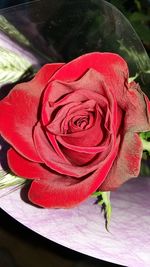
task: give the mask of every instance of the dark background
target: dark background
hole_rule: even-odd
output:
[[[150,0],[107,0],[107,2],[109,2],[115,6],[127,17],[138,34],[144,45],[148,53],[150,54]],[[37,1],[35,0],[13,0],[15,1],[9,0],[1,0],[0,3],[0,8],[6,8],[14,5]]]
[[[18,223],[4,212],[1,209],[0,214],[1,221],[0,222],[0,267],[41,267],[39,266],[48,267],[57,267],[61,266],[70,267],[78,267],[117,266],[117,265],[98,260],[81,254],[68,249],[61,246],[42,237]],[[150,28],[149,30],[150,22],[150,1],[146,0],[139,1],[139,0],[132,1],[130,0],[111,0],[107,1],[113,4],[121,10],[130,21],[133,26],[139,35],[148,53],[150,53]],[[18,0],[14,1],[10,0],[0,0],[0,8],[6,8],[10,6],[27,2],[33,2],[35,1]]]
[[[1,210],[0,213],[1,222],[0,223],[0,267],[98,267],[103,266],[110,267],[121,266],[103,261],[99,260],[93,258],[76,252],[59,245],[44,238],[25,227],[13,219]]]

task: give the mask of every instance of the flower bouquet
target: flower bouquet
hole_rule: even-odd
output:
[[[129,23],[120,12],[107,2],[98,0],[80,1],[48,1],[44,0],[18,6],[2,11],[0,17],[0,50],[1,54],[0,65],[2,70],[0,76],[1,85],[0,118],[1,152],[1,176],[0,180],[1,208],[28,227],[46,237],[70,248],[98,258],[121,264],[132,266],[145,266],[150,260],[148,256],[150,237],[146,232],[149,226],[148,219],[150,215],[148,196],[150,188],[150,178],[141,177],[136,179],[131,179],[139,176],[142,170],[149,172],[147,161],[150,150],[149,138],[150,134],[150,107],[148,85],[149,81],[149,59],[139,39]],[[113,234],[106,232],[103,226],[99,212],[99,204],[104,212],[106,228]],[[111,206],[113,210],[110,224]],[[132,253],[127,251],[132,247]]]

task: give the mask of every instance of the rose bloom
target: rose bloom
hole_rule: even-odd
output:
[[[104,191],[110,191],[115,189],[132,177],[137,177],[139,173],[142,154],[142,144],[140,139],[138,133],[150,130],[149,113],[149,100],[140,89],[138,85],[134,82],[128,83],[128,68],[126,63],[119,55],[111,53],[103,53],[95,52],[81,56],[74,60],[66,64],[62,63],[50,64],[43,66],[31,81],[16,85],[11,91],[0,103],[0,132],[2,136],[11,146],[7,153],[8,163],[11,170],[17,175],[32,180],[28,194],[30,201],[42,207],[72,207],[84,200],[97,190]]]

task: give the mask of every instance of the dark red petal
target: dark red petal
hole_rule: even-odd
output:
[[[66,158],[60,148],[57,142],[56,137],[56,136],[48,132],[46,132],[46,134],[48,138],[48,139],[52,145],[55,151],[58,155],[59,156],[63,159],[64,159],[64,162],[68,162]]]
[[[34,140],[35,146],[40,157],[45,164],[47,166],[55,171],[66,175],[75,176],[77,172],[75,167],[70,164],[67,159],[66,160],[64,156],[62,157],[59,153],[58,155],[56,149],[55,151],[51,144],[48,140],[46,136],[41,127],[40,123],[38,123],[35,128],[34,131]],[[56,143],[55,146],[56,148]]]
[[[76,59],[65,65],[54,75],[52,80],[47,87],[44,94],[43,103],[42,118],[44,125],[47,125],[49,121],[49,105],[46,103],[55,103],[57,100],[57,105],[61,106],[71,102],[77,102],[82,101],[83,97],[89,99],[94,99],[99,103],[99,97],[106,97],[107,100],[112,102],[112,99],[115,97],[117,101],[122,103],[122,99],[127,91],[125,84],[128,78],[128,71],[127,66],[125,62],[122,58],[115,54],[107,53],[91,53],[82,56]],[[101,106],[103,101],[100,98]]]
[[[95,149],[99,149],[96,147],[101,144],[101,142],[105,139],[104,136],[105,135],[106,137],[106,133],[107,131],[103,125],[104,121],[102,121],[102,115],[104,118],[105,114],[101,115],[98,109],[95,108],[94,112],[93,117],[92,123],[89,128],[85,129],[79,131],[80,128],[78,126],[78,131],[74,132],[64,135],[59,135],[56,137],[62,144],[65,143],[69,145],[80,146],[83,151],[84,147],[95,147]],[[80,110],[82,110],[81,108],[80,106]],[[62,143],[61,141],[62,139]]]
[[[126,63],[123,58],[116,54],[112,53],[104,53],[95,52],[87,54],[81,56],[66,64],[55,74],[53,78],[59,80],[64,81],[69,83],[69,82],[77,80],[84,75],[87,70],[89,69],[93,69],[100,73],[102,79],[104,83],[107,87],[112,89],[114,93],[117,97],[119,100],[124,94],[124,85],[126,80],[127,82],[128,78],[128,68]]]
[[[62,106],[58,112],[57,112],[55,117],[52,121],[52,122],[49,123],[46,128],[52,133],[56,135],[61,133],[61,131],[63,135],[63,130],[60,128],[62,128],[61,124],[62,125],[63,120],[67,119],[67,114],[69,111],[69,109],[73,106],[74,108],[74,106],[78,107],[80,103],[79,102],[77,102],[72,103]],[[45,121],[45,117],[44,119],[44,123],[47,120],[47,123],[50,119],[50,114],[51,116],[50,112],[49,115],[47,112],[47,117]],[[57,107],[53,109],[53,112],[54,114],[57,109]],[[49,116],[49,120],[48,118]],[[64,130],[65,132],[65,129]]]
[[[18,176],[29,179],[41,179],[46,177],[46,174],[47,176],[49,172],[48,171],[43,169],[40,165],[40,164],[30,161],[25,158],[24,158],[20,155],[13,149],[9,149],[7,153],[7,157],[9,166],[12,171]]]
[[[72,176],[77,178],[81,178],[81,177],[90,173],[96,169],[101,167],[104,163],[104,159],[108,156],[108,152],[110,153],[111,150],[113,150],[114,145],[116,142],[115,137],[112,136],[107,150],[102,153],[99,153],[99,154],[94,162],[88,164],[83,167],[82,167],[72,164],[72,162],[67,159],[64,160],[64,157],[61,157],[54,149],[46,137],[42,129],[40,124],[37,124],[34,131],[34,138],[35,146],[43,163],[48,167],[54,170],[55,171],[60,173],[64,175]],[[101,159],[102,157],[102,161],[101,163]]]
[[[150,113],[148,110],[149,101],[148,99],[141,90],[138,84],[134,83],[132,83],[129,88],[128,93],[127,91],[126,108],[126,112],[124,125],[125,131],[139,132],[150,131]]]
[[[67,78],[66,80],[62,78],[61,80],[57,80],[52,79],[52,80],[48,85],[45,92],[43,100],[43,104],[44,103],[48,101],[53,102],[59,102],[63,104],[65,95],[69,95],[75,91],[79,92],[84,89],[86,90],[85,96],[89,97],[88,96],[87,94],[92,92],[100,93],[100,85],[102,84],[103,80],[103,76],[98,72],[93,69],[88,69],[88,67],[85,74],[85,71],[82,73],[72,81],[72,73],[69,74],[71,74],[69,79]],[[78,94],[75,94],[73,100],[74,101],[78,101],[80,97],[79,96]],[[66,66],[70,64],[69,62]],[[76,67],[75,70],[76,72]]]
[[[100,187],[101,192],[102,191],[110,191],[115,189],[131,178],[137,177],[139,175],[141,162],[142,152],[143,149],[141,140],[137,133],[127,132],[129,133],[126,133],[122,141],[122,143],[120,151],[107,177]]]
[[[87,177],[80,180],[70,177],[59,174],[50,173],[50,179],[48,178],[45,180],[36,180],[32,182],[28,195],[30,200],[34,203],[40,206],[47,208],[69,208],[78,204],[90,196],[100,185],[104,180],[108,173],[113,163],[118,151],[116,147],[110,154],[106,161],[104,163],[102,167]]]
[[[68,143],[65,141],[59,136],[58,135],[57,139],[61,145],[62,144],[65,148],[67,148],[71,150],[83,153],[87,153],[94,154],[102,152],[106,150],[109,144],[106,142],[103,144],[99,146],[82,146],[82,142],[80,143],[81,145],[73,145],[69,143]],[[92,134],[94,134],[93,132],[92,130]],[[95,138],[94,141],[96,142]]]
[[[16,85],[9,94],[8,96],[3,99],[0,103],[0,133],[8,143],[10,143],[19,153],[28,158],[34,161],[40,162],[40,159],[36,152],[32,138],[32,133],[33,127],[37,120],[37,115],[38,107],[42,91],[44,90],[45,86],[51,77],[63,64],[50,64],[44,66],[37,74],[34,79],[28,82]]]
[[[8,150],[8,160],[10,168],[15,172],[18,176],[30,179],[36,179],[32,183],[29,193],[29,199],[34,203],[40,206],[45,207],[62,207],[67,208],[76,205],[85,199],[89,196],[98,188],[105,178],[111,167],[116,156],[118,150],[116,146],[113,151],[109,156],[106,161],[104,161],[103,167],[96,171],[88,177],[80,180],[67,176],[66,176],[49,171],[37,163],[34,163],[25,159],[12,149]]]

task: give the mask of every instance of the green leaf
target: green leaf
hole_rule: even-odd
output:
[[[17,81],[30,67],[31,69],[31,63],[29,62],[23,57],[10,50],[0,47],[0,84],[4,84],[10,82],[12,83]]]
[[[137,79],[139,75],[137,72],[134,77],[129,77],[128,82],[130,83]]]
[[[140,138],[148,141],[149,139],[150,141],[150,131],[146,132],[144,132],[140,133]]]
[[[149,155],[150,157],[150,131],[148,132],[139,133],[141,134],[139,135],[141,139],[143,147],[143,151],[147,151],[147,152]]]
[[[10,173],[5,172],[4,170],[0,170],[0,189],[1,189],[13,186],[19,186],[23,185],[26,181],[25,179],[18,177]]]
[[[136,5],[138,10],[141,11],[142,7],[141,8],[141,4],[139,0],[134,0],[135,4]]]
[[[136,75],[141,75],[139,74],[144,73],[149,72],[150,68],[149,67],[149,58],[147,57],[145,57],[145,53],[142,52],[139,58],[139,52],[134,49],[135,48],[129,47],[125,47],[123,43],[123,40],[119,40],[117,41],[120,47],[118,48],[125,53],[127,58],[131,59],[132,58],[134,63],[135,61],[137,65],[137,66],[140,71],[139,73],[136,73]]]
[[[149,26],[145,24],[140,24],[140,22],[133,22],[132,25],[135,29],[136,27],[136,31],[137,33],[140,37],[142,41],[148,44],[150,43],[150,35]]]
[[[111,218],[112,208],[110,200],[110,192],[105,192],[97,191],[91,196],[96,197],[97,197],[97,199],[96,203],[101,206],[101,211],[104,212],[105,223],[105,227],[108,232],[110,230],[108,229],[110,222]]]
[[[30,45],[30,43],[26,37],[16,29],[14,25],[13,25],[2,15],[0,15],[0,30],[5,33],[10,37],[13,39],[14,39],[20,43],[21,43],[28,46]]]
[[[140,176],[149,177],[150,175],[150,169],[149,164],[148,157],[145,159],[144,157],[146,157],[144,152],[143,158],[142,162],[141,160]]]
[[[143,24],[143,23],[148,22],[149,22],[150,19],[148,15],[138,12],[133,12],[135,13],[131,13],[128,18],[129,18],[132,23],[134,22],[138,22],[139,24],[139,22]]]

